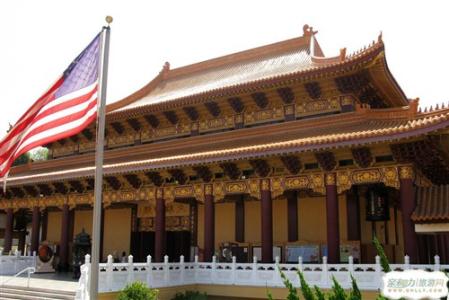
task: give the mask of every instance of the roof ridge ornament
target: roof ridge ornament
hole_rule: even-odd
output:
[[[318,31],[313,31],[313,27],[312,27],[307,24],[306,23],[303,27],[303,37],[310,36],[311,36],[318,33]]]
[[[383,33],[381,30],[378,36],[378,43],[383,43]]]
[[[170,63],[167,61],[166,61],[163,66],[159,74],[161,75],[164,80],[166,78],[168,73],[170,70]]]

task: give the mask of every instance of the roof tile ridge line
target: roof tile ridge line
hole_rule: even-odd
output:
[[[310,42],[310,36],[305,36],[301,36],[273,43],[237,52],[214,58],[191,64],[172,69],[168,75],[167,79],[170,79],[179,76],[191,74],[203,70],[222,66],[231,63],[235,63],[256,58],[289,50],[298,49],[303,46],[308,46]]]
[[[147,84],[141,88],[122,99],[107,105],[106,108],[106,114],[113,112],[138,100],[150,93],[153,90],[165,79],[170,70],[170,66],[168,62],[166,62],[161,70],[158,75],[157,75]]]

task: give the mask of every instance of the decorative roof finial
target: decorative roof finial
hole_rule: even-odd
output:
[[[378,41],[379,43],[383,42],[382,38],[382,34],[383,34],[381,30],[378,37]]]
[[[310,36],[315,34],[319,32],[317,31],[313,31],[313,27],[312,27],[307,24],[306,23],[303,27],[303,36]]]
[[[169,71],[170,69],[170,63],[169,62],[165,62],[163,67],[163,71]]]

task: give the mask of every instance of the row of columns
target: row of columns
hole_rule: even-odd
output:
[[[328,257],[328,263],[339,263],[340,257],[339,208],[335,173],[325,175],[326,205],[326,218]],[[416,262],[418,255],[417,238],[411,218],[415,205],[413,179],[406,171],[400,170],[400,192],[401,208],[403,216],[404,247],[406,254],[410,256],[412,262]],[[260,183],[261,197],[261,244],[262,262],[267,263],[272,261],[273,251],[273,214],[271,192],[269,179],[261,179]],[[204,261],[211,261],[214,254],[215,236],[215,209],[214,198],[211,184],[206,184],[204,195]],[[165,204],[162,188],[157,188],[156,195],[155,240],[155,259],[158,263],[163,261],[163,257],[166,253],[166,221]],[[63,205],[62,210],[61,232],[59,253],[61,269],[66,269],[68,265],[70,211],[68,205]],[[288,238],[289,242],[298,240],[297,192],[287,192],[288,222]],[[37,251],[39,246],[40,211],[39,207],[33,207],[32,217],[31,251]],[[243,197],[236,202],[236,241],[244,242],[244,206]],[[13,227],[13,209],[9,207],[6,211],[6,223],[4,241],[4,252],[11,251]],[[351,215],[357,215],[356,222],[360,222],[358,215],[358,208],[353,208]],[[352,226],[352,223],[347,226]]]
[[[70,235],[70,211],[68,205],[63,205],[62,208],[61,229],[61,233],[59,247],[59,267],[63,270],[67,270],[69,263],[68,259]],[[46,211],[45,216],[41,221],[41,212],[40,208],[36,206],[32,210],[31,239],[30,252],[37,252],[39,248],[40,240],[45,240],[47,235],[47,224]],[[14,221],[14,212],[12,208],[6,208],[6,219],[3,250],[6,253],[10,252],[12,248],[13,231]],[[40,230],[42,225],[42,231]]]
[[[326,219],[328,258],[328,263],[338,263],[340,259],[340,239],[339,216],[339,207],[335,173],[330,173],[325,176]],[[411,218],[415,205],[413,182],[411,177],[401,176],[400,187],[401,206],[403,217],[404,247],[406,254],[410,256],[413,263],[418,258],[416,233]],[[264,264],[272,261],[273,253],[273,214],[271,192],[269,179],[261,179],[260,183],[261,197],[261,259]],[[211,261],[214,254],[215,238],[215,207],[211,184],[206,184],[204,198],[204,261]],[[165,253],[165,203],[163,199],[163,188],[157,189],[156,207],[155,238],[155,261],[161,262]],[[296,191],[287,192],[287,203],[288,241],[292,242],[298,240],[298,207]],[[354,217],[349,218],[348,227],[348,239],[360,239],[360,221],[358,199],[355,199],[357,204],[349,203],[347,207],[349,214]],[[236,200],[236,222],[235,233],[236,241],[244,242],[244,205],[243,198]]]

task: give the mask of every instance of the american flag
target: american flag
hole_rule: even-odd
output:
[[[80,132],[96,118],[97,112],[97,97],[100,48],[100,33],[92,41],[76,58],[63,73],[53,86],[46,92],[28,109],[0,142],[0,178],[6,177],[12,164],[22,154],[34,148],[71,136]]]

